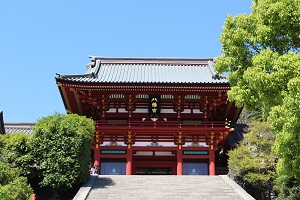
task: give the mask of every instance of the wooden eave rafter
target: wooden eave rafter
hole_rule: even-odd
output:
[[[74,112],[72,108],[71,103],[69,99],[69,96],[68,91],[67,91],[65,86],[63,86],[63,84],[59,82],[57,82],[57,83],[61,96],[66,110],[71,111],[69,112]]]
[[[118,91],[126,92],[127,91],[138,91],[143,93],[147,92],[147,93],[151,94],[151,92],[176,92],[178,93],[183,92],[187,92],[191,94],[195,93],[196,94],[200,92],[217,92],[222,91],[226,92],[230,89],[230,85],[226,83],[220,84],[177,84],[165,83],[161,84],[139,83],[137,86],[137,83],[130,84],[122,83],[108,84],[103,83],[93,84],[88,83],[66,82],[60,82],[61,86],[67,88],[74,88],[74,90],[79,90],[83,91],[86,90],[106,92],[111,93],[115,93]]]
[[[109,95],[114,94],[123,94],[127,102],[115,102],[118,104],[124,106],[126,110],[131,110],[129,115],[134,117],[143,116],[139,113],[135,113],[136,108],[144,108],[148,107],[139,102],[139,99],[135,99],[135,95],[142,94],[156,94],[173,95],[174,98],[179,95],[190,95],[197,95],[201,97],[200,101],[194,100],[194,103],[201,103],[201,104],[205,110],[205,118],[209,117],[210,112],[217,109],[226,113],[217,118],[220,120],[224,120],[228,118],[234,123],[237,119],[240,109],[236,109],[233,103],[227,101],[227,92],[230,88],[229,84],[183,84],[143,84],[139,85],[133,84],[95,84],[72,82],[59,82],[58,84],[66,109],[71,112],[76,113],[90,117],[93,117],[93,113],[87,114],[85,109],[90,109],[86,105],[82,105],[85,101],[92,98],[96,98],[96,100],[89,105],[97,110],[93,111],[99,115],[97,116],[113,117],[113,114],[105,113],[111,104],[111,100],[109,99]],[[178,113],[178,117],[183,117],[189,115],[182,113],[183,108],[193,110],[190,100],[184,99],[183,98],[182,105],[175,105],[180,107]],[[97,99],[100,95],[105,97],[105,105],[101,104]],[[129,94],[134,101],[133,105],[128,105]],[[128,113],[119,113],[119,116],[128,117]],[[174,107],[174,99],[170,101],[170,107]],[[162,102],[166,102],[167,104],[164,103],[164,107],[168,105],[168,100],[163,99]],[[96,103],[98,105],[92,105]]]
[[[210,105],[215,105],[208,108],[208,112],[213,109],[218,105],[223,104],[227,104],[227,97],[226,93],[230,88],[228,84],[202,84],[198,85],[180,84],[152,84],[154,85],[146,84],[142,85],[128,84],[106,84],[108,85],[100,84],[80,84],[76,82],[72,83],[68,82],[59,82],[58,85],[60,89],[65,105],[66,109],[72,112],[87,116],[92,117],[93,115],[85,113],[84,108],[83,102],[87,102],[94,98],[97,99],[92,101],[89,107],[93,107],[96,109],[94,112],[98,113],[98,116],[105,116],[105,112],[108,111],[110,103],[109,102],[109,95],[114,94],[122,94],[126,96],[127,101],[122,103],[127,105],[125,108],[126,110],[131,109],[130,113],[134,112],[136,105],[135,103],[128,107],[128,95],[135,101],[135,95],[142,94],[164,94],[176,96],[182,95],[184,99],[184,95],[196,95],[208,98]],[[100,96],[104,95],[106,100],[106,105],[102,105],[100,101],[97,100]],[[182,99],[184,100],[181,102],[185,104],[184,108],[190,105],[191,101]],[[183,104],[182,103],[180,111],[178,111],[178,118],[182,114],[183,117],[185,113],[181,113]],[[200,101],[195,100],[193,101],[199,103],[204,99],[200,99]],[[70,101],[71,99],[75,99],[75,101]],[[137,116],[140,114],[134,114]],[[217,102],[214,100],[217,99]],[[170,100],[171,103],[173,100]]]

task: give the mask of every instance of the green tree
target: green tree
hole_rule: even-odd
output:
[[[6,162],[8,162],[7,160],[7,156],[5,154],[5,139],[4,135],[0,134],[0,162],[8,163]]]
[[[220,39],[222,44],[222,50],[223,54],[217,58],[215,65],[216,70],[220,72],[229,72],[228,78],[232,88],[228,94],[230,100],[235,100],[239,106],[245,106],[250,110],[261,110],[266,120],[271,108],[282,103],[283,96],[282,91],[286,91],[287,87],[287,82],[292,78],[299,77],[300,72],[299,68],[300,60],[299,56],[300,40],[299,34],[300,26],[300,0],[254,0],[252,7],[252,13],[248,14],[241,14],[237,16],[227,16]]]
[[[19,170],[16,168],[11,168],[8,163],[6,163],[0,162],[0,195],[1,199],[9,200],[13,200],[17,199],[22,200],[28,200],[33,191],[29,184],[27,182],[27,178],[25,177],[19,176]]]
[[[280,174],[280,177],[278,181],[278,187],[281,192],[280,197],[283,199],[300,199],[300,134],[299,136],[300,128],[300,78],[294,78],[288,82],[288,92],[284,95],[284,99],[283,104],[272,109],[270,116],[270,120],[272,123],[273,129],[275,130],[277,139],[275,143],[275,147],[274,149],[280,158],[277,168],[278,174]]]
[[[49,187],[53,189],[53,199],[56,199],[59,190],[65,190],[72,187],[75,184],[86,182],[89,176],[90,152],[90,148],[94,131],[94,120],[74,114],[63,115],[59,114],[54,114],[54,115],[43,118],[36,123],[35,130],[32,140],[32,149],[31,153],[36,162],[39,175],[42,177],[41,186]]]
[[[222,55],[217,58],[215,67],[218,72],[228,72],[228,78],[231,85],[231,91],[228,92],[229,99],[234,101],[240,106],[244,106],[251,111],[260,111],[262,114],[262,120],[266,121],[270,115],[269,120],[276,135],[275,150],[279,158],[279,163],[277,168],[279,188],[291,187],[291,195],[299,193],[300,188],[292,185],[300,182],[299,175],[299,135],[298,137],[299,129],[298,123],[291,122],[297,118],[296,112],[299,110],[289,105],[292,101],[296,102],[298,97],[295,92],[297,85],[300,80],[300,8],[300,0],[254,0],[251,14],[241,14],[237,16],[227,16],[220,39],[222,44]],[[289,198],[289,192],[280,191],[285,195],[283,198]]]
[[[10,166],[14,168],[18,168],[21,175],[26,176],[30,174],[31,173],[31,169],[29,166],[32,164],[33,160],[29,153],[30,151],[30,144],[31,136],[22,132],[16,132],[18,133],[7,134],[3,136],[3,157],[4,155],[6,161],[10,164]]]
[[[32,145],[31,147],[31,142],[32,136],[24,133],[22,132],[16,132],[18,133],[14,133],[3,135],[0,139],[0,146],[2,143],[2,161],[9,164],[11,168],[18,168],[18,173],[22,176],[28,177],[27,178],[29,183],[36,193],[38,191],[39,187],[38,183],[40,179],[34,164],[34,160],[31,153]]]
[[[274,143],[275,137],[272,132],[269,124],[265,122],[257,122],[252,124],[249,132],[245,135],[245,139],[239,145],[236,149],[229,151],[228,155],[229,155],[228,167],[230,172],[236,175],[242,179],[243,183],[249,185],[253,188],[250,192],[258,199],[271,199],[272,195],[274,192],[273,188],[275,176],[276,157],[275,153],[271,151],[271,149]]]
[[[27,183],[31,181],[29,180],[32,176],[32,169],[30,166],[33,160],[29,157],[30,146],[30,142],[31,136],[21,132],[9,134],[0,135],[0,147],[1,151],[0,162],[2,163],[0,179],[5,181],[5,183],[0,181],[1,188],[0,195],[3,199],[28,199],[29,195],[33,192],[31,186]]]

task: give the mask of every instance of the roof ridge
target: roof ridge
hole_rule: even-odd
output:
[[[17,125],[21,126],[22,125],[33,126],[37,123],[33,122],[4,122],[4,126],[19,126]]]
[[[216,59],[214,57],[208,58],[201,58],[179,57],[114,57],[98,56],[88,56],[92,59],[101,59],[103,60],[108,59],[119,60],[117,59],[128,60],[212,60]]]
[[[163,64],[170,63],[177,64],[181,64],[181,63],[185,65],[192,64],[196,65],[197,64],[207,64],[214,61],[214,58],[175,58],[169,57],[171,58],[166,58],[144,57],[134,57],[136,58],[130,57],[104,57],[94,56],[90,56],[91,60],[91,62],[95,62],[96,60],[100,60],[102,64],[110,63],[114,64],[119,63],[125,64],[126,63],[130,63],[143,64],[143,63],[147,64],[151,63],[152,64],[160,63]]]

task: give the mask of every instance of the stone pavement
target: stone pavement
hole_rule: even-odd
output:
[[[90,183],[81,188],[81,189],[73,200],[88,200],[111,199],[117,199],[136,200],[141,199],[145,200],[150,199],[179,199],[183,200],[198,199],[202,200],[219,199],[223,199],[240,200],[244,199],[249,200],[255,200],[232,180],[225,176],[157,176],[153,175],[143,176],[138,175],[126,176],[106,176],[102,175],[100,176],[91,176]]]

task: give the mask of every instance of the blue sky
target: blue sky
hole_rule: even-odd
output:
[[[199,58],[216,57],[221,54],[221,46],[219,38],[227,14],[234,15],[251,12],[252,0],[189,0],[185,1],[173,0],[156,0],[148,1],[134,0],[60,1],[56,0],[48,1],[20,1],[13,0],[0,2],[0,110],[4,111],[4,122],[35,122],[42,117],[54,114],[56,112],[65,113],[65,109],[55,81],[55,74],[81,74],[85,72],[86,64],[90,61],[88,55],[115,57],[176,57]]]

